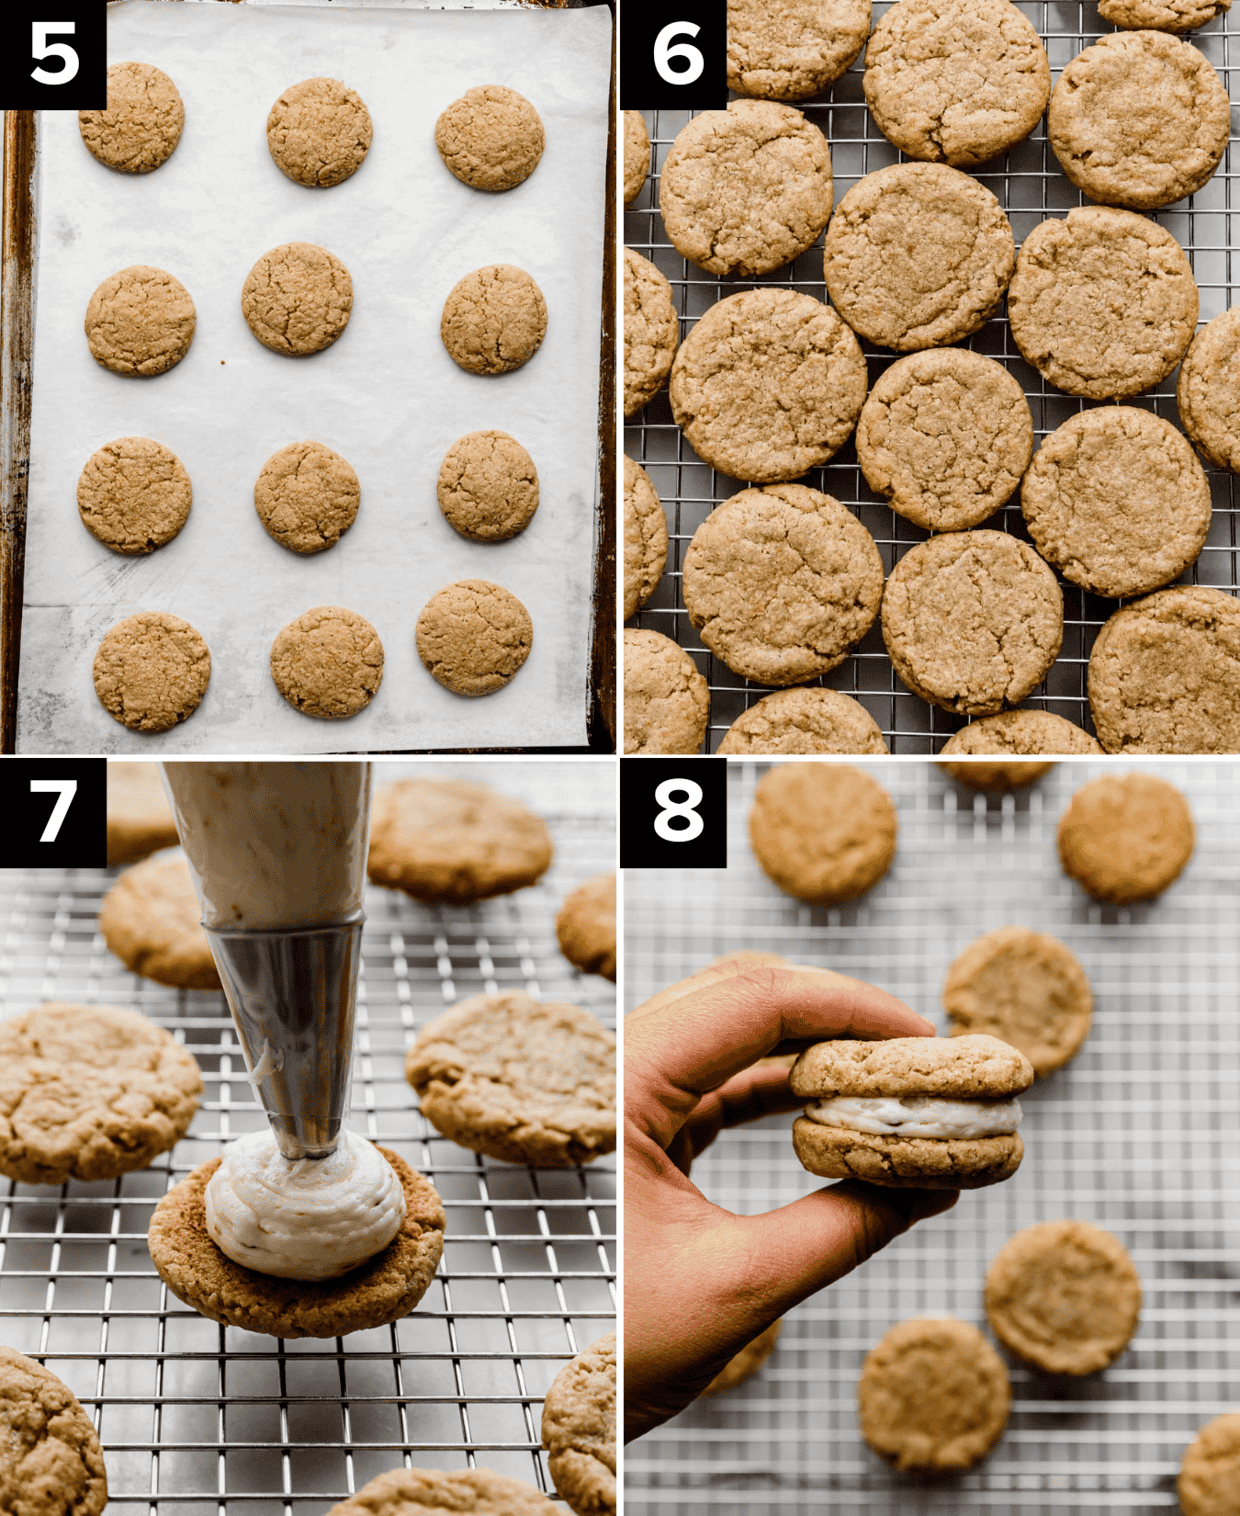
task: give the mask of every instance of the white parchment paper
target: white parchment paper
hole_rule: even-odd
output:
[[[81,143],[75,112],[42,112],[32,439],[18,739],[21,752],[282,753],[583,743],[585,736],[597,482],[597,405],[610,22],[606,9],[453,12],[294,6],[173,5],[161,0],[131,0],[109,11],[109,59],[150,61],[171,75],[186,102],[184,137],[167,164],[148,176],[117,175],[96,162]],[[98,704],[90,674],[96,646],[112,624],[139,610],[171,611],[199,629],[212,653],[210,689],[190,720],[155,737],[127,731]],[[534,620],[533,652],[511,685],[473,701],[440,688],[417,659],[412,629],[422,605],[445,584],[467,576],[493,580],[519,596]],[[98,446],[122,435],[150,435],[179,455],[194,485],[191,518],[174,542],[140,559],[113,554],[82,527],[74,494],[80,469]],[[365,712],[343,723],[302,717],[275,690],[267,665],[272,638],[294,616],[323,603],[350,606],[375,624],[387,655],[382,687]],[[242,320],[239,295],[250,266],[268,249],[296,239],[321,244],[342,259],[354,279],[354,306],[347,332],[324,353],[293,360],[264,349]],[[189,355],[169,373],[147,380],[112,375],[90,357],[82,324],[90,294],[106,276],[133,263],[161,266],[183,282],[197,305],[197,330]],[[443,350],[438,331],[445,295],[465,273],[488,263],[515,263],[535,277],[549,305],[548,334],[537,356],[516,373],[487,379],[461,371]],[[341,78],[361,93],[374,119],[374,143],[361,169],[341,186],[313,191],[290,182],[271,162],[265,139],[266,112],[285,86],[316,74]],[[459,435],[488,427],[509,431],[530,451],[540,474],[540,507],[528,530],[505,544],[475,544],[457,535],[439,513],[434,486],[444,453]],[[297,439],[317,440],[341,453],[357,470],[363,495],[356,523],[333,549],[304,558],[268,538],[253,508],[253,481],[272,452]],[[445,170],[432,141],[437,115],[471,85],[504,83],[527,95],[545,121],[546,153],[530,180],[498,196],[469,190]]]

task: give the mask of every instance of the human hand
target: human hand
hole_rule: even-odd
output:
[[[625,1440],[642,1435],[688,1405],[742,1346],[799,1302],[844,1275],[915,1222],[953,1206],[957,1192],[882,1188],[851,1180],[826,1187],[789,1205],[757,1216],[739,1217],[708,1201],[687,1177],[692,1160],[723,1128],[805,1104],[790,1092],[786,1068],[753,1065],[771,1052],[851,1034],[871,1038],[934,1035],[933,1025],[886,992],[829,971],[798,966],[726,960],[662,992],[636,1009],[625,1021]]]

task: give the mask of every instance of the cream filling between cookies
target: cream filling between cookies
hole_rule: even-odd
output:
[[[371,1142],[345,1130],[335,1151],[328,1158],[290,1161],[282,1156],[269,1129],[240,1138],[225,1149],[222,1162],[205,1189],[206,1228],[213,1241],[232,1261],[269,1276],[309,1281],[336,1278],[361,1265],[388,1245],[403,1223],[406,1208],[403,1191],[394,1169]]]
[[[942,1139],[970,1139],[1015,1133],[1023,1113],[1018,1100],[1007,1098],[961,1100],[927,1096],[883,1097],[838,1096],[804,1108],[806,1117],[822,1125],[844,1128],[869,1134]]]

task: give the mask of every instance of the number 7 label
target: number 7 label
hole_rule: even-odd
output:
[[[31,780],[30,785],[31,793],[57,793],[58,798],[54,805],[49,819],[39,839],[41,843],[54,842],[59,834],[69,808],[77,793],[78,783],[76,779],[52,779],[48,780]]]

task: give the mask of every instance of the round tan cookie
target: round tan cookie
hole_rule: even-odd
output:
[[[1027,785],[1042,777],[1055,766],[1053,762],[1025,762],[1013,760],[1001,760],[990,762],[939,762],[938,766],[959,783],[983,792],[1008,792]]]
[[[518,799],[470,781],[422,778],[401,780],[378,789],[373,799],[368,874],[373,883],[399,889],[423,902],[462,905],[512,892],[535,882],[548,868],[555,850],[546,823]]]
[[[834,498],[797,483],[745,490],[716,507],[696,531],[684,559],[682,585],[685,608],[704,644],[738,674],[779,687],[802,682],[837,667],[868,631],[877,614],[883,591],[883,564],[874,540],[855,515]]]
[[[178,845],[178,836],[173,816],[162,786],[159,766],[153,762],[109,761],[107,765],[107,863],[109,867],[139,860],[158,850]]]
[[[474,541],[493,542],[508,540],[523,530],[534,516],[539,503],[539,478],[532,459],[526,449],[505,431],[488,430],[469,433],[453,443],[440,466],[437,484],[437,498],[443,516],[459,534]]]
[[[60,1185],[71,1179],[94,1182],[142,1168],[184,1136],[197,1109],[203,1081],[194,1058],[171,1035],[134,1011],[113,1006],[48,1003],[0,1021],[0,1172],[22,1183]]]
[[[665,385],[675,356],[679,339],[679,325],[673,303],[670,284],[654,264],[629,248],[624,248],[624,404],[626,418],[640,409]]]
[[[414,633],[420,660],[439,684],[461,696],[478,697],[494,693],[508,684],[528,659],[532,645],[532,620],[520,599],[501,586],[481,579],[466,579],[450,584],[432,596],[419,613]]]
[[[871,0],[785,0],[777,6],[766,0],[729,0],[727,7],[727,87],[741,94],[776,100],[804,99],[819,93],[842,75],[860,53],[870,31]]]
[[[541,1003],[521,992],[470,997],[424,1025],[407,1055],[404,1074],[419,1096],[422,1113],[440,1133],[462,1146],[500,1160],[545,1168],[565,1168],[593,1161],[616,1147],[616,1038],[589,1012],[569,1004]]]
[[[547,329],[547,308],[541,289],[527,272],[512,265],[498,264],[480,268],[462,278],[449,293],[443,308],[440,331],[444,346],[458,366],[476,375],[500,375],[522,367],[539,350]]]
[[[623,112],[623,178],[624,202],[627,206],[637,197],[645,183],[648,174],[651,144],[648,129],[644,118],[639,111],[627,110]]]
[[[866,50],[864,82],[865,101],[882,133],[911,158],[967,168],[991,161],[1028,136],[1040,120],[1050,96],[1050,66],[1034,25],[1008,0],[900,0],[880,19]]]
[[[661,503],[644,468],[626,455],[624,461],[623,582],[623,619],[628,620],[651,599],[664,572],[668,547],[667,523]]]
[[[970,176],[943,164],[901,163],[869,173],[850,189],[837,206],[824,242],[824,275],[831,301],[855,332],[872,342],[901,351],[954,344],[978,329],[998,309],[1013,272],[1015,249],[1010,223],[993,194]]]
[[[270,656],[270,673],[278,690],[289,703],[305,715],[335,720],[351,717],[367,706],[382,684],[384,650],[375,628],[360,614],[339,606],[320,606],[306,612],[284,626],[273,641]]]
[[[616,1465],[616,1334],[612,1331],[579,1354],[557,1374],[545,1397],[541,1426],[542,1443],[549,1453],[549,1469],[556,1489],[577,1516],[614,1516],[617,1506]]]
[[[793,1149],[804,1169],[821,1177],[854,1179],[888,1188],[951,1190],[982,1188],[1009,1179],[1018,1170],[1025,1151],[1021,1137],[1015,1133],[968,1139],[940,1139],[866,1133],[853,1129],[825,1125],[802,1116],[793,1125]]]
[[[1051,383],[1071,394],[1097,399],[1129,397],[1169,376],[1184,354],[1193,335],[1198,315],[1198,292],[1188,260],[1173,236],[1158,224],[1127,211],[1092,206],[1070,209],[1065,219],[1045,219],[1024,239],[1008,295],[1008,315],[1013,337],[1023,357]]]
[[[1099,16],[1109,24],[1126,29],[1151,29],[1177,33],[1192,31],[1229,11],[1231,0],[1099,0]]]
[[[1184,1516],[1229,1516],[1240,1507],[1240,1412],[1217,1416],[1203,1426],[1184,1454],[1177,1483],[1178,1498]]]
[[[846,1038],[821,1042],[805,1050],[798,1058],[790,1081],[794,1094],[819,1100],[836,1096],[883,1097],[928,1096],[948,1098],[1009,1098],[1031,1087],[1035,1075],[1027,1058],[1009,1043],[989,1035],[979,1034],[966,1037],[911,1037],[870,1040]]]
[[[268,251],[254,264],[244,283],[241,299],[242,312],[254,336],[269,349],[289,356],[305,356],[322,350],[336,342],[347,326],[353,306],[352,278],[343,263],[326,249],[307,242],[292,242]]]
[[[772,1354],[782,1327],[782,1319],[777,1319],[741,1349],[702,1391],[702,1396],[710,1396],[728,1391],[751,1377]]]
[[[1143,210],[1163,208],[1204,187],[1215,171],[1227,145],[1230,128],[1230,104],[1226,87],[1200,50],[1161,31],[1145,30],[1108,34],[1071,60],[1060,75],[1048,108],[1047,131],[1051,147],[1072,184],[1098,202]]]
[[[161,732],[187,719],[198,707],[207,689],[212,664],[207,646],[200,634],[185,621],[168,613],[144,612],[128,617],[112,627],[101,640],[93,661],[93,683],[101,704],[115,720],[133,731]]]
[[[899,515],[935,532],[954,531],[979,525],[1009,500],[1029,463],[1034,444],[1031,410],[1018,382],[1000,363],[970,350],[947,348],[914,353],[893,363],[877,380],[862,409],[856,432],[857,457],[870,488],[889,499]]]
[[[525,181],[533,173],[542,156],[545,140],[542,119],[531,103],[517,91],[502,85],[475,86],[446,108],[435,123],[435,144],[445,165],[458,180],[475,189],[491,192],[507,191]]]
[[[871,889],[890,867],[896,849],[897,817],[888,793],[874,778],[849,764],[793,763],[770,767],[757,784],[748,825],[753,854],[765,873],[786,893],[813,905],[834,905],[854,898]]]
[[[299,554],[314,554],[333,546],[355,521],[360,499],[360,486],[355,472],[345,459],[319,442],[305,441],[287,445],[267,459],[254,486],[254,505],[266,532],[282,545]]]
[[[666,636],[646,629],[625,629],[623,636],[624,753],[689,754],[700,752],[709,718],[709,687],[690,655]]]
[[[731,101],[725,110],[708,110],[690,119],[674,140],[660,176],[660,210],[670,242],[686,259],[711,273],[732,276],[759,275],[787,264],[815,243],[831,215],[833,186],[829,148],[821,131],[793,106],[744,99]]]
[[[67,1386],[47,1369],[8,1346],[0,1346],[0,1509],[14,1516],[100,1516],[109,1501],[105,1463],[93,1424]]]
[[[1240,605],[1234,597],[1214,588],[1181,586],[1163,590],[1121,608],[1102,626],[1089,656],[1088,689],[1092,716],[1099,741],[1106,752],[1201,753],[1240,753]]]
[[[192,505],[192,488],[188,474],[176,455],[159,443],[144,437],[122,437],[104,445],[89,458],[77,482],[77,502],[83,524],[101,543],[117,552],[133,556],[148,553],[172,540],[184,526]]]
[[[84,326],[90,352],[100,365],[119,375],[148,377],[162,374],[183,360],[191,345],[196,327],[196,310],[186,287],[165,270],[138,264],[111,275],[96,288],[88,304]]]
[[[1194,852],[1195,832],[1191,811],[1183,794],[1173,785],[1156,775],[1135,771],[1119,776],[1105,775],[1077,789],[1058,824],[1057,845],[1063,870],[1094,898],[1120,905],[1155,898],[1178,877]]]
[[[953,960],[943,984],[942,1002],[954,1035],[985,1034],[1009,1043],[1024,1053],[1039,1078],[1071,1061],[1089,1034],[1094,1000],[1089,981],[1078,959],[1066,945],[1054,937],[1019,926],[997,928],[975,939]]]
[[[401,1468],[375,1477],[353,1496],[334,1506],[326,1516],[420,1516],[424,1512],[450,1512],[468,1516],[562,1516],[561,1508],[544,1497],[537,1489],[521,1480],[476,1467],[449,1471],[435,1469]]]
[[[1210,486],[1189,442],[1173,425],[1150,412],[1127,406],[1107,406],[1078,413],[1045,438],[1021,484],[1021,507],[1029,533],[1040,554],[1071,582],[1105,596],[1126,597],[1143,594],[1173,580],[1198,558],[1210,527],[1212,511]]]
[[[390,1324],[411,1312],[430,1286],[442,1252],[445,1219],[442,1203],[435,1187],[390,1149],[377,1149],[395,1171],[404,1195],[406,1211],[398,1233],[380,1253],[345,1275],[322,1281],[293,1280],[264,1275],[235,1262],[220,1250],[207,1231],[204,1197],[207,1185],[222,1160],[215,1158],[193,1170],[159,1201],[147,1229],[150,1257],[162,1279],[176,1297],[212,1321],[284,1338],[330,1338]]]
[[[889,751],[877,723],[855,699],[828,688],[785,689],[760,699],[734,722],[716,749],[719,754],[884,754]]]
[[[985,1308],[992,1330],[1006,1349],[1021,1361],[1048,1373],[1084,1376],[1108,1367],[1122,1352],[1136,1328],[1142,1300],[1139,1276],[1123,1244],[1112,1234],[1083,1220],[1046,1220],[1012,1235],[991,1261],[985,1280]]]
[[[672,364],[669,395],[675,420],[699,456],[730,477],[761,484],[791,480],[826,462],[844,443],[854,427],[866,395],[867,370],[857,339],[833,309],[810,296],[763,286],[723,299],[711,307],[694,325]]]
[[[107,70],[107,109],[79,111],[78,120],[82,140],[93,156],[103,165],[122,173],[145,174],[159,168],[171,155],[180,141],[184,122],[184,105],[174,82],[167,74],[150,64],[129,61],[111,64]]]
[[[1003,1362],[977,1328],[956,1318],[918,1318],[900,1322],[885,1334],[866,1357],[858,1384],[858,1406],[862,1433],[868,1445],[902,1472],[939,1473],[964,1471],[988,1455],[1006,1427],[1011,1405],[1010,1380]]]
[[[174,988],[219,990],[220,981],[205,931],[201,925],[201,909],[185,856],[179,847],[150,857],[125,871],[104,897],[98,924],[108,948],[134,973]]]
[[[584,882],[565,898],[556,917],[556,932],[561,951],[570,962],[587,972],[598,974],[614,982],[616,977],[617,943],[616,907],[616,876],[614,872],[597,875]]]
[[[942,755],[967,754],[1072,755],[1099,754],[1103,751],[1099,743],[1081,728],[1062,717],[1040,710],[1017,710],[1003,713],[974,721],[953,734],[941,750]],[[964,769],[966,764],[941,764],[957,778],[956,769]],[[970,770],[1007,766],[982,764],[968,766]]]
[[[990,714],[1026,698],[1050,669],[1060,649],[1063,629],[1063,597],[1051,570],[1026,543],[1000,531],[980,530],[933,537],[910,550],[893,568],[882,597],[882,634],[895,671],[912,692],[945,709],[970,715]]]
[[[306,187],[331,187],[351,177],[360,167],[370,147],[373,134],[372,121],[366,105],[357,92],[335,79],[315,76],[285,89],[270,109],[266,126],[267,143],[274,163],[289,178]]]
[[[1176,394],[1179,416],[1185,430],[1209,463],[1240,473],[1240,307],[1233,307],[1211,320],[1193,339],[1180,367]]]

